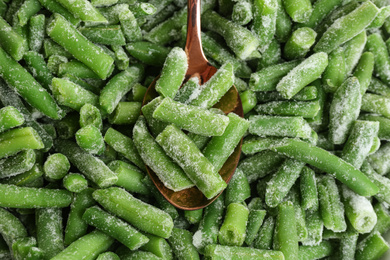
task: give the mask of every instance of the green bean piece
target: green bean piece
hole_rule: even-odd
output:
[[[100,44],[111,45],[125,45],[126,41],[121,29],[119,25],[107,25],[109,26],[87,27],[82,27],[78,29],[86,38],[92,42]]]
[[[285,198],[285,201],[289,201],[293,203],[294,208],[295,212],[296,226],[298,241],[305,241],[308,237],[308,233],[306,225],[305,215],[306,215],[304,210],[301,206],[301,202],[298,185],[294,185],[290,190]]]
[[[284,7],[283,1],[282,0],[278,0],[278,7],[277,11],[276,24],[275,37],[278,41],[282,43],[286,42],[288,38],[291,33],[292,27],[292,22]],[[263,56],[264,58],[264,52],[263,54],[262,52]]]
[[[390,180],[387,178],[377,173],[370,164],[366,161],[365,161],[362,166],[362,172],[364,172],[366,176],[370,178],[375,185],[379,188],[379,191],[375,196],[376,199],[382,202],[386,202],[389,201],[390,189]]]
[[[33,237],[27,237],[25,238],[21,238],[14,242],[12,246],[13,256],[16,259],[27,259],[25,258],[32,259],[43,259],[43,251],[40,249],[36,247],[36,239]]]
[[[171,17],[176,9],[178,7],[174,4],[169,3],[166,5],[164,5],[163,9],[156,8],[156,12],[152,15],[146,17],[146,22],[142,25],[142,29],[148,32],[161,23],[165,23],[163,22],[170,19],[168,18]]]
[[[184,171],[191,180],[202,192],[209,199],[217,195],[227,186],[216,169],[199,150],[189,137],[184,134],[180,129],[173,125],[169,125],[164,130],[164,131],[157,136],[156,140],[165,151]]]
[[[279,81],[288,74],[292,70],[299,64],[298,60],[289,62],[278,64],[262,69],[258,72],[252,73],[249,82],[249,86],[251,90],[256,91],[269,91],[276,90],[276,87]]]
[[[139,41],[142,40],[142,35],[141,30],[135,17],[133,13],[129,10],[124,10],[119,13],[119,19],[122,30],[127,42],[135,41]]]
[[[361,172],[351,165],[338,157],[322,149],[305,142],[293,139],[285,140],[285,143],[273,147],[274,150],[282,154],[303,162],[307,163],[324,171],[335,176],[336,178],[358,194],[364,196],[370,196],[374,195],[378,192],[378,188]]]
[[[247,24],[253,19],[252,6],[251,2],[238,2],[233,6],[232,15],[232,20],[238,24],[241,25],[245,25]]]
[[[18,61],[22,58],[24,54],[28,49],[28,44],[25,38],[24,38],[20,35],[1,17],[0,18],[0,32],[1,46],[11,57],[17,61]],[[7,56],[4,54],[2,54],[2,56]],[[14,61],[11,62],[14,63]],[[3,52],[5,51],[0,51]]]
[[[43,170],[41,166],[37,163],[31,168],[31,169],[27,171],[17,175],[1,180],[1,183],[7,184],[11,184],[19,186],[27,186],[35,181],[40,178],[43,174]]]
[[[51,259],[55,259],[53,260],[71,259],[73,260],[82,258],[91,260],[96,258],[99,254],[107,250],[111,245],[114,241],[114,239],[99,231],[92,231],[92,232],[80,238],[71,244],[65,249]]]
[[[115,63],[116,67],[120,70],[124,70],[128,68],[129,66],[129,58],[123,47],[118,45],[112,45],[111,47],[114,52],[115,56]]]
[[[62,211],[61,209],[53,208],[45,208],[41,209],[37,209],[36,212],[37,238],[37,243],[39,248],[43,251],[44,255],[44,259],[50,259],[59,253],[64,249],[63,237],[62,214],[61,216]]]
[[[282,260],[280,259],[285,259],[282,252],[278,251],[257,249],[246,247],[228,246],[212,244],[207,246],[205,250],[205,255],[211,259],[241,259],[245,260],[254,259],[261,259],[270,260],[277,259]]]
[[[220,100],[226,93],[230,89],[234,82],[234,78],[233,67],[231,63],[226,63],[218,69],[218,71],[201,87],[200,92],[195,99],[194,99],[189,103],[194,106],[198,106],[206,109],[210,108]]]
[[[249,112],[256,106],[257,102],[256,94],[252,91],[248,89],[243,92],[240,93],[240,98],[242,103],[244,114],[246,114]]]
[[[66,69],[67,70],[70,66],[68,66],[68,60],[66,57],[58,55],[53,55],[49,57],[47,62],[47,66],[50,72],[55,75],[61,75],[67,73]],[[85,70],[80,71],[79,74],[74,73],[77,75],[85,75],[84,71],[86,70],[88,73],[92,73],[92,75],[97,77],[97,75],[90,70],[85,66],[83,66],[82,69],[85,69]],[[60,72],[60,68],[61,66],[61,70]],[[66,64],[65,65],[65,66],[62,65]],[[72,69],[75,70],[75,68]]]
[[[67,9],[68,9],[71,14],[85,22],[102,23],[108,23],[108,22],[104,16],[91,4],[91,2],[83,0],[77,0],[77,2],[74,2],[66,0],[60,0],[59,3]]]
[[[11,254],[13,254],[12,251],[12,244],[18,240],[19,239],[27,237],[27,231],[20,220],[11,213],[8,211],[2,208],[0,208],[0,215],[2,220],[0,226],[0,232],[1,234],[8,246],[11,250]]]
[[[23,3],[19,9],[14,15],[13,20],[13,26],[21,26],[21,27],[26,25],[32,16],[33,16],[38,12],[39,12],[41,8],[41,3],[37,0],[28,0]]]
[[[324,72],[324,74],[322,80],[325,91],[329,93],[334,93],[341,85],[344,81],[346,76],[346,69],[344,49],[340,47],[339,47],[330,53],[329,58],[329,63],[327,67]]]
[[[241,204],[237,203],[232,203],[227,206],[227,209],[224,221],[220,229],[219,234],[219,242],[221,245],[236,246],[240,246],[244,243],[245,237],[245,233],[247,221],[248,221],[249,211],[247,207]]]
[[[164,97],[169,97],[173,99],[180,87],[184,79],[188,66],[186,53],[181,48],[175,47],[169,53],[165,61],[161,74],[160,78],[156,82],[156,91],[160,93]]]
[[[43,166],[44,171],[46,177],[52,180],[58,180],[63,178],[68,172],[70,168],[70,164],[68,158],[64,155],[60,153],[54,153],[56,154],[51,154],[46,160]]]
[[[346,80],[337,90],[334,95],[333,99],[330,106],[329,115],[329,137],[331,141],[335,144],[341,144],[345,142],[352,127],[354,120],[356,120],[359,114],[361,105],[361,96],[359,80],[355,77],[351,77]]]
[[[202,218],[203,214],[203,209],[197,209],[199,210],[185,211],[184,210],[184,215],[186,220],[191,224],[196,224],[200,222]]]
[[[289,60],[297,59],[303,57],[307,54],[310,49],[310,47],[314,44],[317,33],[312,29],[308,27],[303,27],[294,31],[291,36],[287,41],[284,47],[284,56]]]
[[[378,15],[375,18],[367,28],[372,29],[377,29],[383,26],[385,22],[385,21],[389,20],[387,19],[390,15],[390,7],[386,6],[381,8],[380,7]]]
[[[378,137],[382,140],[390,140],[390,119],[385,118],[378,115],[372,114],[366,114],[359,116],[360,121],[361,120],[366,120],[370,121],[379,122],[379,126]]]
[[[355,231],[351,225],[348,225],[347,231],[343,233],[340,233],[340,243],[339,254],[342,259],[354,259],[356,250],[357,241],[358,241],[359,234],[356,230]]]
[[[250,187],[247,179],[245,175],[242,171],[242,170],[238,168],[230,181],[225,193],[225,204],[228,205],[234,202],[237,203],[241,203],[243,202],[250,197]]]
[[[258,62],[257,69],[258,70],[274,65],[281,61],[281,47],[279,42],[274,39],[271,42],[267,47],[262,54],[262,56],[259,60]]]
[[[324,241],[319,244],[320,245],[308,246],[300,246],[299,249],[299,259],[305,260],[318,259],[328,256],[330,256],[333,252],[333,248],[332,244],[328,241]]]
[[[39,52],[43,46],[43,42],[45,34],[45,17],[43,14],[39,14],[34,16],[30,18],[29,25],[29,32],[28,37],[29,49],[32,51]]]
[[[177,91],[173,100],[181,103],[188,104],[194,99],[199,92],[200,91],[199,78],[195,77],[193,77],[183,84],[181,88]]]
[[[193,234],[193,238],[192,243],[200,253],[204,253],[206,246],[212,244],[217,244],[218,238],[218,234],[220,226],[222,222],[223,214],[225,208],[223,194],[218,197],[215,201],[204,209],[204,214],[196,232]]]
[[[64,17],[66,19],[72,24],[76,26],[79,24],[80,20],[81,19],[77,18],[58,2],[53,0],[39,0],[40,4],[48,10],[52,12],[53,13],[58,13]]]
[[[153,253],[153,254],[162,259],[166,259],[171,260],[173,259],[172,252],[172,250],[170,246],[167,241],[163,238],[149,234],[145,235],[149,238],[149,242],[148,242],[140,248],[142,250]]]
[[[389,230],[390,226],[390,218],[389,211],[384,207],[382,203],[377,203],[374,205],[374,209],[377,216],[377,222],[372,232],[376,232],[376,231],[382,234]]]
[[[98,80],[99,76],[84,64],[83,63],[76,60],[72,60],[68,62],[69,61],[63,60],[65,61],[60,62],[58,66],[57,74],[62,77],[68,74],[73,75],[73,76],[85,79],[94,79]],[[55,56],[54,54],[53,56],[49,57],[49,62],[52,57],[56,57]],[[64,57],[61,58],[64,59]]]
[[[53,20],[49,24],[47,28],[47,32],[50,37],[59,44],[63,47],[69,52],[77,59],[81,61],[97,74],[100,78],[105,79],[111,74],[114,60],[110,56],[103,52],[103,50],[90,42],[67,21],[60,15],[55,14]]]
[[[244,173],[247,177],[250,184],[251,183],[275,170],[275,167],[279,166],[283,162],[284,157],[277,154],[271,151],[263,151],[241,161],[238,166]]]
[[[366,47],[367,51],[372,52],[374,55],[374,63],[375,61],[374,68],[375,72],[380,79],[385,83],[389,83],[390,81],[390,59],[388,50],[384,41],[381,35],[377,33],[375,33],[367,37],[367,43]]]
[[[95,259],[98,260],[120,260],[120,259],[118,255],[112,252],[107,252],[103,253],[99,254],[99,256]]]
[[[320,109],[320,104],[317,99],[313,101],[275,101],[263,104],[258,105],[255,109],[259,114],[265,114],[283,116],[289,116],[298,117],[311,118],[315,117],[318,113]]]
[[[133,133],[134,143],[138,150],[142,159],[156,174],[166,187],[175,191],[179,191],[194,186],[192,182],[178,165],[174,163],[172,159],[167,156],[163,149],[154,139],[149,133],[144,118],[140,117],[133,129]]]
[[[320,244],[323,238],[322,233],[323,235],[323,227],[324,227],[322,218],[321,217],[320,213],[317,209],[317,211],[306,211],[306,219],[305,219],[308,237],[303,241],[301,241],[303,245],[308,246],[312,246]]]
[[[155,5],[155,3],[136,3],[134,4],[129,6],[129,8],[134,14],[137,19],[141,18],[142,17],[152,15],[156,13],[157,9]]]
[[[275,207],[279,205],[290,190],[293,185],[298,178],[300,173],[302,170],[305,164],[296,160],[288,159],[282,164],[275,174],[267,184],[265,199],[266,202],[269,207]]]
[[[216,114],[207,110],[193,106],[183,104],[176,102],[169,98],[164,98],[154,111],[153,114],[153,118],[166,122],[174,124],[181,128],[197,134],[208,136],[220,136],[223,134],[229,123],[229,118],[225,116]],[[194,120],[196,117],[196,123]],[[211,121],[214,124],[210,124]]]
[[[390,94],[389,87],[384,83],[378,79],[376,78],[371,78],[371,80],[368,85],[368,91],[373,93],[387,97],[390,97]]]
[[[146,42],[131,42],[126,45],[126,49],[129,53],[130,55],[146,64],[154,66],[163,66],[165,60],[168,55],[169,51],[169,49],[167,48],[154,43]]]
[[[0,133],[15,127],[21,126],[25,121],[24,117],[23,116],[19,110],[12,106],[7,106],[0,109]]]
[[[94,7],[101,7],[113,5],[117,3],[119,1],[117,0],[92,0],[91,3]]]
[[[372,75],[374,68],[374,56],[373,54],[369,52],[364,52],[366,53],[363,53],[356,67],[354,74],[354,76],[358,78],[361,87],[361,91],[362,95],[365,93],[369,86],[371,81]]]
[[[326,228],[331,230],[335,232],[344,232],[347,228],[344,216],[344,207],[340,200],[339,192],[334,179],[329,176],[325,176],[318,180],[318,189],[320,206],[320,210],[323,221]]]
[[[50,117],[54,119],[59,119],[61,116],[61,112],[54,100],[44,88],[20,65],[6,54],[3,49],[0,48],[0,62],[5,65],[0,68],[0,72],[8,85],[12,86],[29,104],[36,108],[41,112]],[[24,88],[27,84],[30,88]]]
[[[94,199],[106,209],[110,212],[125,220],[137,228],[141,230],[167,239],[170,236],[173,226],[172,218],[165,212],[141,201],[135,198],[124,190],[120,188],[112,187],[107,189],[97,190],[93,194]]]
[[[302,201],[302,206],[304,210],[308,210],[317,211],[318,209],[318,205],[319,205],[317,188],[315,172],[311,169],[307,167],[303,167],[302,171],[300,175],[300,189]]]
[[[336,48],[354,37],[363,31],[373,20],[380,10],[371,2],[365,2],[357,8],[348,14],[340,18],[333,23],[321,37],[314,48],[314,52],[324,52],[329,53]],[[350,28],[350,31],[345,29]]]
[[[171,246],[174,255],[180,259],[198,260],[199,258],[200,260],[199,255],[195,247],[192,243],[192,233],[186,230],[177,228],[173,228],[172,230],[172,234],[168,239],[168,241]],[[184,211],[187,212],[194,212],[192,211]]]
[[[258,235],[260,228],[263,223],[264,219],[266,215],[266,211],[254,208],[249,208],[249,213],[247,225],[246,230],[245,240],[245,244],[249,245],[253,245],[253,243],[255,239]]]
[[[31,127],[24,127],[22,128],[16,128],[0,134],[0,159],[9,156],[13,155],[23,150],[32,149],[40,149],[44,148],[42,141],[37,132]]]
[[[373,144],[374,139],[378,132],[379,128],[379,123],[375,122],[356,120],[351,130],[351,132],[346,143],[345,143],[341,157],[344,160],[348,162],[358,169],[360,168],[363,162],[368,155]]]
[[[233,152],[236,147],[247,130],[249,126],[249,122],[246,120],[241,118],[233,113],[228,114],[229,119],[229,123],[225,131],[222,136],[217,136],[213,137],[204,149],[203,153],[206,158],[212,163],[216,171],[220,170],[228,158]]]
[[[298,239],[296,225],[295,216],[295,212],[294,207],[292,202],[286,201],[279,204],[278,209],[279,212],[277,216],[275,227],[274,239],[273,244],[274,242],[274,249],[282,252],[286,259],[297,259],[299,247],[298,246]]]
[[[389,249],[389,245],[379,233],[380,232],[374,232],[364,239],[358,243],[356,252],[355,259],[360,260],[366,259],[369,260],[374,259],[378,259]]]
[[[347,75],[351,74],[354,68],[357,64],[362,54],[367,41],[367,35],[365,30],[359,34],[355,36],[355,37],[348,41],[343,45],[345,58],[345,65],[346,75]]]
[[[111,114],[122,98],[126,93],[130,91],[135,82],[138,82],[143,75],[143,68],[139,66],[135,65],[136,66],[131,66],[127,69],[119,73],[112,78],[102,90],[100,94],[99,101],[100,106],[102,110],[106,112],[107,114]]]
[[[102,135],[99,129],[96,127],[92,125],[88,125],[86,126],[81,128],[75,133],[76,141],[79,146],[79,147],[88,152],[88,153],[101,155],[104,152],[105,148],[104,140]]]
[[[87,189],[88,185],[88,182],[82,175],[74,173],[70,173],[63,178],[63,185],[66,189],[70,191],[70,192],[79,193],[84,190]]]
[[[79,148],[77,144],[71,141],[65,140],[58,140],[55,144],[55,149],[59,152],[65,155],[73,165],[77,167],[86,177],[95,183],[102,188],[107,187],[113,185],[117,181],[117,177],[101,160],[86,152]]]
[[[274,232],[275,221],[274,217],[270,216],[268,216],[263,223],[258,233],[258,235],[255,239],[253,243],[253,247],[259,249],[271,249],[273,240]]]
[[[361,109],[363,111],[374,113],[385,116],[385,117],[390,118],[390,111],[389,106],[390,102],[390,98],[385,97],[381,95],[379,95],[368,93],[363,94]]]
[[[349,189],[343,186],[342,193],[345,211],[346,215],[354,229],[360,233],[369,233],[374,227],[377,221],[377,217],[373,208],[370,202],[367,198],[358,195],[353,192]]]
[[[80,108],[80,118],[79,123],[80,121],[80,127],[84,127],[90,125],[92,125],[99,129],[102,129],[102,117],[100,112],[98,108],[88,103],[86,104]]]
[[[144,97],[147,91],[147,87],[145,87],[139,83],[136,83],[133,87],[130,94],[133,101],[139,102],[143,102]]]
[[[96,203],[92,197],[92,192],[95,190],[88,188],[81,192],[76,194],[71,205],[71,206],[66,226],[65,230],[64,241],[64,245],[69,245],[87,233],[88,224],[82,220],[82,216],[87,208],[91,207],[96,204]]]
[[[280,80],[276,87],[277,91],[281,93],[282,96],[288,99],[292,97],[296,94],[307,85],[319,77],[324,71],[328,64],[328,57],[326,53],[320,52],[310,56],[293,69],[285,76]],[[312,64],[316,64],[315,68]]]
[[[250,123],[249,128],[249,132],[256,135],[261,136],[271,136],[292,137],[305,138],[309,139],[311,135],[311,129],[307,122],[301,117],[286,117],[274,116],[258,115],[254,115],[249,117],[249,121]]]
[[[132,165],[118,160],[116,160],[109,163],[108,166],[117,176],[119,180],[114,185],[124,188],[128,191],[138,193],[143,195],[147,195],[151,192],[142,181],[145,176],[138,168]]]
[[[109,145],[116,151],[122,155],[127,159],[133,163],[138,167],[144,171],[145,167],[144,163],[139,154],[132,139],[123,134],[118,131],[114,130],[113,128],[109,128],[106,132],[105,136],[104,137],[105,142]]]
[[[110,236],[114,238],[132,250],[135,250],[146,244],[149,240],[146,236],[142,234],[127,223],[120,219],[113,216],[96,206],[88,208],[83,215],[82,219],[99,230]]]
[[[1,195],[0,198],[0,203],[1,207],[20,208],[31,208],[54,207],[66,207],[70,205],[72,198],[70,192],[63,190],[47,189],[41,188],[43,189],[24,187],[20,187],[13,185],[4,184],[0,184]]]
[[[320,1],[316,1],[313,6],[313,10],[308,20],[301,25],[304,26],[312,28],[316,28],[327,15],[331,13],[334,9],[342,4],[342,0],[330,0],[332,1],[326,0],[322,0]]]
[[[256,35],[259,41],[259,51],[264,52],[267,47],[270,43],[275,33],[276,28],[276,24],[278,5],[278,0],[269,0],[265,1],[259,0],[253,1],[253,13],[254,13],[252,26],[252,30]]]
[[[50,87],[53,77],[53,76],[46,63],[42,55],[38,53],[33,51],[26,52],[23,58],[26,62],[29,69],[29,70],[35,79],[47,90],[51,92]]]
[[[308,0],[290,1],[292,0],[283,0],[284,7],[286,11],[292,19],[294,21],[299,23],[303,23],[308,21],[310,17],[313,10],[311,2]]]
[[[250,138],[245,138],[242,147],[242,152],[247,155],[252,155],[257,153],[268,149],[279,142],[282,139],[278,137],[248,137]]]
[[[227,44],[237,56],[240,59],[244,60],[250,56],[252,52],[256,50],[260,43],[256,36],[246,29],[222,17],[214,11],[208,11],[202,14],[202,26],[209,30],[214,31],[220,34],[224,37]],[[239,34],[241,36],[238,38],[234,36]]]

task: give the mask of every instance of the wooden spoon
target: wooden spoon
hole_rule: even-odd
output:
[[[188,69],[186,73],[186,80],[192,77],[198,77],[200,80],[200,84],[207,82],[217,69],[208,62],[202,50],[200,18],[200,4],[201,0],[188,0],[187,39],[185,49],[188,59]],[[185,210],[195,210],[203,208],[212,203],[220,194],[211,199],[207,199],[198,188],[194,187],[177,192],[175,192],[165,187],[153,171],[146,165],[147,172],[160,193],[173,205],[178,208]],[[221,109],[226,114],[233,112],[242,117],[243,117],[243,110],[241,101],[237,89],[233,85],[231,88],[214,107]],[[227,184],[230,181],[235,171],[240,158],[242,142],[242,139],[239,144],[220,170],[219,173]],[[150,85],[144,97],[143,106],[159,95],[155,89],[155,84],[158,76]]]

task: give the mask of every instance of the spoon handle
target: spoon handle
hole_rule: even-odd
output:
[[[203,52],[201,38],[200,12],[201,12],[200,4],[201,0],[188,0],[188,7],[187,30],[187,36],[185,50],[188,58],[188,62],[189,66],[186,74],[187,76],[201,73],[209,66],[206,58]]]

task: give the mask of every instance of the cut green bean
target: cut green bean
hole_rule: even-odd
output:
[[[379,233],[380,232],[374,232],[369,236],[358,243],[357,247],[356,256],[355,256],[357,260],[369,260],[378,259],[389,249],[389,245]]]
[[[118,255],[112,252],[107,252],[103,253],[99,254],[99,256],[95,259],[98,260],[120,260],[120,259]]]
[[[329,115],[329,137],[331,141],[335,144],[341,144],[345,142],[351,130],[354,120],[356,120],[359,114],[361,103],[361,96],[359,80],[355,77],[351,77],[346,80],[337,90],[334,95],[333,99],[330,106]]]
[[[253,242],[258,235],[260,228],[263,223],[266,214],[266,210],[252,209],[250,208],[247,225],[246,229],[245,242],[248,245],[252,245]]]
[[[189,137],[187,136],[174,125],[169,125],[164,130],[164,131],[157,136],[156,140],[165,151],[184,171],[193,182],[202,192],[208,199],[212,198],[221,192],[227,186],[215,168],[199,150]]]
[[[93,71],[84,64],[82,62],[75,60],[68,61],[63,57],[55,55],[51,55],[53,56],[49,57],[49,62],[53,57],[58,57],[59,61],[57,72],[54,74],[58,74],[58,76],[64,76],[67,74],[73,75],[73,76],[85,79],[99,79],[99,76]]]
[[[177,228],[173,228],[172,233],[172,235],[168,238],[168,242],[170,243],[174,255],[180,259],[196,260],[200,260],[199,255],[195,247],[192,243],[192,233],[186,230]],[[184,211],[187,212],[194,212],[192,211]]]
[[[328,54],[321,52],[312,55],[306,59],[296,67],[290,71],[287,75],[282,78],[276,87],[277,91],[281,93],[282,96],[288,99],[292,98],[296,94],[307,85],[316,79],[319,78],[327,66],[328,64]]]
[[[30,170],[12,177],[5,179],[4,179],[0,182],[6,184],[11,184],[19,186],[27,186],[35,181],[36,181],[44,174],[42,168],[37,162]]]
[[[45,17],[43,14],[39,14],[34,16],[30,18],[29,25],[29,32],[28,37],[29,49],[32,51],[39,52],[43,46],[43,42],[45,34]]]
[[[168,56],[169,50],[168,48],[164,47],[154,43],[146,42],[131,42],[126,45],[126,49],[129,53],[130,55],[146,64],[156,66],[163,66],[164,63],[167,56]]]
[[[262,53],[265,51],[272,40],[276,30],[276,23],[278,11],[278,0],[268,0],[264,1],[260,0],[255,0],[252,7],[254,15],[253,17],[252,30],[256,35],[259,41],[259,49]]]
[[[178,191],[192,187],[194,185],[190,179],[186,175],[182,169],[170,158],[166,155],[164,151],[149,133],[147,127],[144,117],[140,117],[135,126],[133,132],[134,143],[138,150],[142,159],[156,174],[166,187],[174,191]]]
[[[61,15],[55,14],[53,20],[49,24],[47,30],[48,35],[55,41],[63,47],[75,57],[86,65],[96,73],[100,78],[105,79],[111,74],[114,60],[108,55],[100,48],[90,42],[67,21]],[[83,0],[79,0],[87,3],[88,1]],[[81,7],[79,10],[83,12]],[[92,9],[95,10],[92,6]]]
[[[385,96],[386,97],[390,97],[390,88],[384,83],[378,79],[376,78],[371,78],[371,82],[369,83],[368,84],[368,91],[376,94]]]
[[[265,114],[281,116],[302,117],[307,118],[311,118],[315,117],[318,113],[320,109],[320,103],[316,100],[314,101],[275,101],[263,104],[258,105],[255,109],[259,114]]]
[[[309,210],[307,209],[314,211],[318,210],[318,194],[317,189],[316,178],[315,174],[313,170],[305,166],[302,170],[300,177],[300,189],[302,201],[302,206],[304,210]]]
[[[128,10],[123,10],[118,15],[120,23],[122,30],[127,42],[138,41],[142,40],[142,33],[137,21],[132,11]]]
[[[241,203],[243,202],[250,197],[250,187],[247,179],[242,170],[238,168],[230,181],[225,193],[225,204],[228,205],[233,202],[237,203]]]
[[[37,132],[31,127],[24,127],[22,128],[16,128],[0,134],[0,158],[2,158],[13,155],[23,150],[32,149],[40,149],[44,148],[42,141]]]
[[[374,113],[381,115],[382,115],[387,118],[390,118],[390,98],[379,95],[369,93],[365,93],[362,98],[361,109],[363,111]]]
[[[374,19],[380,10],[371,2],[365,2],[357,8],[348,14],[340,18],[333,23],[321,37],[314,48],[314,52],[324,52],[329,53],[336,48],[347,41],[351,39],[363,31]],[[348,28],[350,30],[345,30]]]
[[[303,26],[306,26],[312,28],[316,28],[327,15],[337,7],[342,4],[342,0],[330,0],[332,1],[326,0],[320,0],[322,1],[318,1],[314,2],[313,9],[309,19],[305,22],[304,21]]]
[[[320,244],[323,239],[323,231],[324,227],[322,218],[319,211],[318,210],[316,211],[307,211],[306,214],[306,219],[305,219],[308,236],[306,240],[302,241],[302,244],[308,246],[312,246]]]
[[[224,132],[227,127],[229,122],[229,118],[225,116],[216,114],[214,113],[198,107],[181,104],[170,99],[171,98],[166,98],[162,100],[162,101],[154,111],[153,114],[153,118],[169,123],[173,123],[181,128],[197,134],[208,136],[221,136]],[[214,122],[211,125],[210,122]],[[194,120],[196,117],[196,122]]]
[[[71,141],[65,140],[58,140],[55,144],[55,149],[66,156],[72,164],[76,166],[87,178],[91,180],[95,183],[100,187],[104,188],[113,185],[117,181],[117,177],[101,160],[95,157],[79,148],[77,144]]]
[[[122,220],[113,216],[96,206],[88,208],[83,215],[82,219],[99,230],[114,238],[132,250],[136,250],[137,249],[148,242],[149,240],[147,237]]]
[[[116,151],[122,155],[127,159],[133,163],[142,170],[145,169],[144,163],[139,154],[136,148],[132,139],[123,134],[118,131],[113,129],[114,128],[109,128],[106,132],[105,136],[104,137],[105,142],[109,145]]]
[[[341,85],[344,81],[346,76],[345,59],[344,49],[340,47],[331,52],[329,56],[329,63],[327,67],[324,72],[324,74],[322,80],[324,87],[325,91],[329,93],[334,93]]]
[[[374,209],[377,216],[377,222],[373,230],[373,232],[377,232],[376,231],[382,234],[389,230],[390,226],[390,218],[389,211],[384,207],[382,203],[377,203],[374,205]]]
[[[51,91],[50,88],[51,83],[53,78],[53,76],[46,63],[42,55],[38,53],[33,51],[30,51],[25,54],[23,58],[26,62],[29,69],[29,70],[33,76],[46,90]]]
[[[45,176],[49,178],[49,179],[56,180],[62,179],[68,172],[70,168],[70,164],[68,158],[64,155],[60,153],[54,153],[56,154],[51,154],[46,160],[43,166],[44,172],[45,172]]]
[[[246,25],[247,24],[251,21],[253,17],[252,8],[252,4],[249,2],[238,2],[234,5],[232,13],[232,20],[238,24],[242,25]]]
[[[377,200],[382,202],[386,202],[390,201],[389,199],[390,191],[390,180],[387,178],[377,173],[367,161],[365,161],[362,166],[362,170],[379,189],[379,192],[374,196]]]
[[[88,182],[82,175],[74,173],[70,173],[63,178],[63,186],[68,190],[71,192],[78,193],[84,190],[88,187]]]
[[[82,27],[78,29],[86,38],[92,42],[100,44],[111,45],[125,45],[126,41],[121,29],[120,26],[116,25],[107,25],[109,26],[89,27]]]
[[[114,45],[111,46],[111,47],[114,52],[115,56],[115,63],[118,69],[120,70],[124,70],[128,68],[129,66],[129,58],[127,54],[122,46]]]
[[[294,139],[288,139],[283,144],[275,145],[272,149],[284,155],[288,156],[297,160],[305,162],[326,172],[335,176],[336,178],[358,194],[364,196],[370,196],[375,195],[378,191],[378,187],[371,182],[364,174],[348,163],[336,156],[320,148],[305,142]]]
[[[131,91],[131,97],[133,101],[139,102],[143,102],[144,97],[147,91],[147,87],[145,87],[142,85],[138,83],[136,83],[133,87]],[[130,96],[129,99],[130,101]]]
[[[224,221],[220,229],[219,234],[219,242],[221,245],[236,246],[240,246],[244,243],[245,237],[245,233],[247,221],[248,221],[249,211],[247,207],[241,204],[237,203],[232,203],[227,206],[227,209]]]
[[[58,13],[64,17],[66,19],[72,24],[76,26],[79,24],[80,20],[81,19],[77,18],[63,6],[61,4],[54,0],[39,0],[42,6],[53,13]]]
[[[143,75],[143,68],[139,66],[134,65],[123,71],[114,76],[101,91],[99,99],[99,103],[102,110],[106,112],[107,114],[111,114],[120,101],[123,96],[129,91],[130,91],[135,82],[139,81],[139,80]]]
[[[245,260],[256,259],[272,260],[276,259],[280,260],[285,259],[282,252],[278,251],[270,250],[266,250],[256,249],[247,247],[225,246],[212,244],[214,245],[208,245],[205,250],[205,255],[211,259],[241,259]]]
[[[65,190],[37,188],[19,187],[14,185],[0,184],[1,195],[0,198],[0,203],[1,207],[20,208],[32,208],[55,207],[66,207],[70,205],[72,198],[71,193]]]
[[[348,41],[343,45],[345,57],[345,67],[346,73],[347,75],[351,74],[354,68],[357,64],[363,51],[367,41],[367,35],[365,30],[359,34],[355,36],[355,37]]]
[[[131,224],[135,227],[145,232],[166,238],[170,236],[173,226],[173,222],[171,217],[163,211],[141,201],[135,198],[124,190],[119,188],[112,187],[107,189],[97,190],[93,193],[94,199],[106,209],[110,212],[120,217]]]
[[[23,116],[19,110],[12,106],[8,106],[0,109],[0,133],[15,127],[20,126],[24,123],[25,120]]]
[[[37,238],[37,243],[39,248],[43,251],[44,255],[44,259],[50,259],[62,251],[64,248],[63,238],[62,211],[61,209],[51,208],[46,208],[42,209],[37,209],[36,212]]]
[[[75,134],[76,141],[79,146],[79,147],[88,152],[88,153],[101,155],[104,152],[105,148],[104,140],[102,135],[99,129],[92,125],[87,125],[87,126],[80,128]]]
[[[299,249],[299,259],[304,260],[319,259],[324,257],[329,256],[333,253],[333,248],[332,244],[328,241],[324,241],[319,244],[320,245],[308,246],[300,246]]]
[[[385,118],[378,115],[372,114],[364,114],[359,117],[360,120],[366,120],[370,121],[379,122],[379,126],[378,137],[382,140],[390,140],[390,119]]]
[[[22,223],[18,218],[8,211],[2,208],[0,210],[0,215],[2,220],[0,226],[0,232],[5,241],[10,249],[12,249],[12,245],[18,240],[27,237],[27,231],[23,224]],[[12,255],[12,250],[11,253]]]
[[[388,50],[384,41],[381,35],[377,33],[375,33],[368,36],[367,39],[366,49],[374,54],[374,68],[375,72],[380,79],[385,83],[390,83],[390,59]]]
[[[308,27],[302,27],[293,32],[291,36],[287,41],[284,47],[284,56],[289,60],[291,60],[304,57],[308,52],[309,51],[311,46],[314,44],[317,33],[312,29]]]
[[[1,17],[0,18],[0,32],[1,46],[11,57],[17,61],[18,61],[22,58],[24,54],[28,49],[28,44],[26,40],[20,35]]]
[[[81,107],[80,112],[80,127],[84,127],[90,125],[92,125],[99,129],[102,129],[102,117],[100,112],[98,108],[88,103]]]
[[[257,237],[253,243],[254,248],[261,249],[271,249],[272,247],[274,231],[275,221],[274,217],[270,216],[264,221],[264,222],[260,229]]]

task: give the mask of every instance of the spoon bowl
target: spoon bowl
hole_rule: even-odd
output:
[[[200,0],[188,0],[187,38],[185,50],[188,60],[188,69],[185,77],[185,81],[193,77],[198,77],[200,85],[206,83],[215,73],[218,70],[208,62],[203,52],[201,43],[200,28]],[[154,184],[162,195],[173,205],[178,208],[185,210],[195,210],[203,208],[212,203],[220,194],[211,199],[207,199],[199,189],[194,187],[175,192],[165,187],[155,173],[146,165],[147,172]],[[243,110],[241,101],[237,89],[233,85],[214,107],[222,110],[226,114],[233,112],[242,117],[243,117]],[[225,182],[228,183],[232,177],[235,171],[239,161],[241,152],[242,138],[239,144],[220,170],[219,173]],[[144,97],[142,107],[159,95],[155,90],[155,86],[158,76],[150,85]]]

